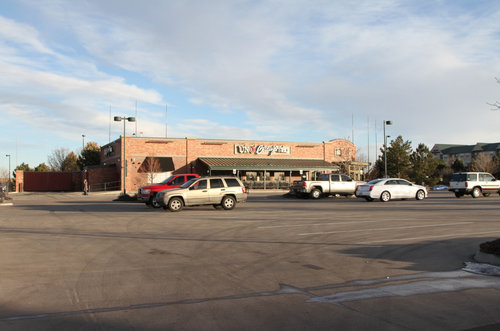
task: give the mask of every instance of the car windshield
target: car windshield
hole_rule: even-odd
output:
[[[168,183],[174,176],[171,176],[161,182],[158,184],[163,184],[163,185]]]
[[[184,188],[186,188],[191,186],[194,182],[198,180],[198,178],[193,178],[182,185],[179,187]]]
[[[376,180],[372,180],[368,182],[367,181],[367,185],[374,185],[382,181],[382,179],[374,179]]]

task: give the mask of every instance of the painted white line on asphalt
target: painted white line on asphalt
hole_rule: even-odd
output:
[[[425,236],[419,237],[402,238],[396,239],[379,240],[375,241],[372,241],[360,242],[356,244],[370,244],[379,243],[392,242],[403,241],[420,240],[433,239],[451,237],[458,237],[474,235],[480,235],[489,234],[500,233],[500,230],[496,231],[479,232],[469,233],[458,233],[442,235]]]
[[[345,230],[338,231],[324,232],[306,233],[298,234],[302,236],[310,235],[331,234],[340,233],[363,232],[377,231],[394,230],[400,230],[417,228],[434,227],[440,227],[444,226],[457,225],[471,224],[474,222],[458,222],[456,223],[444,223],[440,224],[422,225],[413,226],[395,227],[380,228],[370,229]]]
[[[373,221],[358,221],[338,222],[318,223],[313,223],[297,224],[285,225],[265,226],[261,226],[257,228],[260,229],[281,228],[292,227],[301,227],[305,226],[324,225],[341,225],[345,224],[364,223],[372,223],[381,222],[379,221],[375,221],[371,220]]]

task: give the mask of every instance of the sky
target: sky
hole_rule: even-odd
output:
[[[80,0],[1,0],[0,6],[0,168],[7,168],[10,154],[11,168],[23,162],[33,167],[45,162],[54,149],[66,148],[79,154],[83,144],[93,140],[102,146],[123,134],[123,123],[110,120],[114,116],[135,116],[138,122],[126,122],[126,133],[149,137],[232,139],[307,142],[320,142],[338,138],[353,140],[358,148],[358,159],[372,162],[383,140],[382,121],[391,120],[393,124],[385,128],[390,140],[399,135],[417,145],[424,142],[430,149],[435,143],[464,144],[500,141],[500,113],[489,104],[500,100],[500,29],[500,2],[482,0],[468,1],[304,0],[242,1]]]

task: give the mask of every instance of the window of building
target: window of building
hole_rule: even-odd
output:
[[[342,154],[342,150],[340,148],[336,148],[335,151],[335,155],[337,156],[341,156]]]

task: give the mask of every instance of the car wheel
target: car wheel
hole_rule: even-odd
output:
[[[159,208],[162,206],[157,202],[156,197],[156,195],[154,195],[150,197],[149,201],[149,205],[154,208]]]
[[[181,198],[175,197],[171,199],[170,200],[168,204],[168,209],[173,212],[177,212],[181,210],[184,206],[184,204]]]
[[[388,202],[391,198],[391,196],[389,192],[388,191],[384,191],[384,193],[383,191],[380,197],[380,200],[383,202]]]
[[[236,201],[234,197],[230,196],[224,196],[221,203],[223,209],[228,210],[230,210],[234,208],[236,204]]]
[[[416,200],[423,200],[425,197],[425,192],[423,190],[419,190],[418,192],[417,190],[416,196]]]
[[[481,189],[479,187],[475,187],[472,191],[471,195],[472,195],[473,198],[477,198],[479,197],[481,193]]]
[[[310,197],[314,199],[319,199],[321,196],[321,191],[317,189],[313,189],[310,194]]]
[[[455,192],[455,196],[458,198],[461,198],[464,194],[457,192]]]
[[[369,197],[365,197],[365,200],[369,202],[371,202],[375,199]]]

